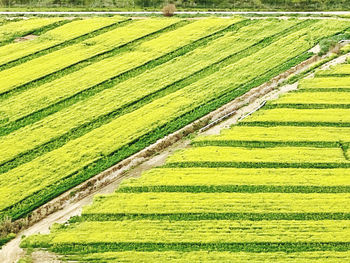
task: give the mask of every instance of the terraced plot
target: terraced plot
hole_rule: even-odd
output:
[[[346,21],[328,20],[249,20],[241,18],[222,19],[212,18],[199,20],[163,19],[151,19],[132,21],[113,17],[70,21],[62,26],[48,31],[30,43],[8,44],[9,48],[14,50],[15,45],[22,46],[23,50],[4,54],[0,59],[5,66],[0,69],[0,149],[0,218],[20,218],[42,204],[167,135],[250,90],[311,56],[308,52],[319,40],[347,30],[349,26]],[[343,151],[330,145],[326,157],[314,147],[297,149],[296,152],[305,150],[305,161],[317,166],[331,161],[336,166],[347,167],[347,162],[343,160]],[[87,26],[82,30],[66,33],[75,25],[83,25]],[[278,155],[291,149],[282,149],[271,161],[275,163]],[[312,163],[311,156],[318,158]],[[261,158],[266,154],[261,151]],[[258,161],[252,158],[249,162]]]
[[[64,259],[82,262],[167,262],[349,262],[350,242],[349,238],[350,216],[348,203],[350,195],[349,127],[339,127],[348,120],[336,116],[347,116],[338,105],[349,105],[346,92],[334,90],[312,92],[300,90],[283,95],[280,99],[269,102],[266,106],[230,129],[223,131],[220,135],[200,136],[193,140],[191,147],[177,152],[170,156],[165,165],[146,172],[139,178],[125,180],[114,194],[97,195],[92,204],[84,208],[81,216],[72,218],[68,224],[55,226],[48,235],[37,235],[26,238],[22,243],[23,247],[46,248],[62,255]],[[317,80],[324,81],[321,73],[315,78],[301,83],[302,88],[317,84]],[[332,124],[325,126],[323,119],[333,115]],[[289,115],[281,116],[274,112],[287,109]],[[331,69],[336,72],[345,65]],[[304,110],[304,114],[297,114],[300,110]],[[284,119],[288,125],[279,121]],[[313,114],[306,115],[306,110]]]

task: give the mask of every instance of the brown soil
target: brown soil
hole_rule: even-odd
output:
[[[33,40],[37,38],[39,36],[35,35],[26,35],[28,36],[20,37],[15,39],[14,42],[21,42]]]

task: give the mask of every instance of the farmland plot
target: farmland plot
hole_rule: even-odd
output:
[[[143,173],[141,177],[124,181],[114,194],[95,196],[93,203],[83,209],[82,215],[71,219],[66,225],[55,225],[50,234],[27,237],[22,243],[22,247],[46,248],[59,254],[66,259],[81,262],[133,262],[137,261],[156,262],[343,262],[349,261],[350,242],[349,237],[350,218],[349,207],[350,190],[349,127],[343,127],[348,115],[345,111],[349,102],[345,91],[331,90],[312,92],[307,88],[323,81],[324,76],[320,72],[314,79],[302,81],[301,89],[284,95],[219,135],[201,136],[194,139],[191,146],[170,156],[165,165]],[[347,78],[342,74],[334,73],[332,78]],[[342,66],[328,71],[327,76],[338,71]]]
[[[16,38],[25,36],[29,34],[38,34],[42,31],[50,29],[60,25],[59,21],[60,22],[64,22],[62,18],[33,18],[31,19],[5,23],[4,25],[0,25],[0,46],[8,44]]]
[[[130,21],[118,18],[95,18],[73,21],[46,32],[30,44],[21,44],[25,51],[6,54],[0,52],[5,67],[0,69],[0,218],[18,219],[26,215],[39,206],[120,161],[237,97],[311,56],[308,52],[319,40],[347,30],[349,26],[346,21],[328,20],[249,20],[241,18],[222,19],[212,18],[199,20],[163,19],[147,19],[140,21]],[[268,151],[260,148],[249,151],[241,147],[241,154],[235,159],[222,160],[218,154],[215,163],[240,164],[248,163],[293,166],[300,161],[305,163],[304,168],[318,167],[330,163],[336,168],[347,168],[348,163],[336,140],[329,139],[328,146],[321,151],[314,144],[306,148],[280,147],[270,159],[264,162],[257,159],[264,159]],[[168,167],[183,166],[192,163],[211,163],[209,159],[198,160],[190,158],[180,164],[174,155],[168,162]],[[65,33],[75,23],[88,26],[84,30],[69,33]],[[330,115],[334,123],[347,114],[347,109],[335,116]],[[212,157],[221,145],[211,145]],[[204,151],[208,148],[198,146],[194,151]],[[285,159],[279,161],[277,156],[287,153]],[[257,157],[248,158],[254,150]],[[225,149],[229,154],[233,147]],[[341,137],[347,139],[346,131]],[[269,110],[288,110],[278,108]],[[299,153],[294,159],[288,159]],[[188,165],[194,169],[197,165]],[[343,100],[342,105],[348,102]]]

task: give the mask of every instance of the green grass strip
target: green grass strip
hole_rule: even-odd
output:
[[[329,77],[338,77],[340,78],[345,77],[349,77],[350,75],[350,73],[346,73],[336,74],[338,73],[333,74],[329,73],[330,74],[324,73],[320,74],[316,74],[315,78],[322,77],[320,78]]]
[[[238,168],[316,168],[320,169],[343,168],[350,168],[350,163],[289,163],[267,162],[261,162],[257,163],[253,162],[175,162],[169,163],[164,165],[165,168],[190,168],[197,167],[214,168],[218,167],[225,168],[223,167]]]
[[[164,186],[160,185],[155,186],[141,186],[129,187],[127,186],[117,189],[117,192],[126,193],[154,192],[180,192],[203,193],[229,193],[233,192],[252,193],[350,193],[350,186],[304,186],[282,185],[210,185],[206,186],[200,185],[197,186],[193,185],[182,185],[172,186],[166,185]]]
[[[55,252],[64,254],[73,253],[79,254],[84,253],[104,252],[111,251],[171,251],[169,250],[178,251],[191,251],[206,250],[211,251],[252,252],[287,252],[318,251],[346,251],[350,250],[350,243],[346,242],[324,242],[320,243],[306,242],[298,242],[294,243],[286,242],[277,243],[273,242],[261,242],[239,243],[209,243],[193,242],[189,243],[185,242],[181,243],[140,243],[104,243],[100,243],[80,244],[79,243],[63,244],[56,244],[49,248]]]
[[[217,251],[204,251],[181,252],[183,251],[168,251],[138,252],[132,251],[99,253],[72,255],[67,255],[62,258],[68,262],[91,262],[95,263],[100,262],[109,263],[124,262],[122,263],[147,262],[153,262],[156,258],[158,262],[195,263],[200,263],[204,262],[219,263],[225,262],[246,263],[276,262],[278,259],[278,263],[291,263],[320,262],[325,263],[348,262],[350,259],[350,255],[349,251],[345,252],[336,252],[326,251],[290,253],[279,252],[265,253],[257,253],[241,252],[237,253],[225,251],[221,252]]]
[[[60,49],[67,46],[72,45],[90,38],[97,36],[122,25],[128,24],[131,20],[132,19],[125,19],[127,20],[117,21],[112,24],[93,31],[72,39],[56,45],[39,51],[29,55],[20,58],[0,65],[0,71],[3,70],[13,67],[26,62],[35,58],[42,56]]]
[[[157,214],[137,214],[121,213],[119,214],[83,214],[82,216],[76,217],[70,220],[70,224],[71,223],[86,221],[107,221],[130,220],[174,220],[179,221],[202,220],[249,220],[253,221],[270,220],[350,220],[350,213],[175,213],[165,214],[161,213]]]

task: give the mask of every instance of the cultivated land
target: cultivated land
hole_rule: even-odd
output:
[[[312,56],[309,50],[322,40],[339,34],[348,33],[350,26],[348,20],[326,19],[274,19],[252,20],[240,17],[193,20],[174,18],[158,18],[135,20],[122,17],[101,17],[84,19],[36,18],[20,21],[3,21],[0,30],[4,40],[0,46],[0,220],[3,224],[24,217],[41,205],[164,137],[225,104]],[[257,120],[250,118],[237,128],[247,129],[258,126],[262,129],[271,122],[287,126],[311,126],[310,120],[325,124],[318,141],[312,141],[306,130],[301,130],[303,137],[295,135],[287,144],[283,138],[273,152],[266,148],[279,143],[272,138],[283,135],[277,131],[270,133],[272,140],[263,142],[240,139],[194,141],[193,148],[169,158],[168,162],[161,172],[187,166],[197,169],[223,166],[238,169],[250,167],[283,168],[324,168],[345,169],[349,166],[346,128],[350,122],[346,98],[340,98],[339,92],[347,92],[346,79],[347,69],[345,68],[318,74],[320,79],[328,79],[320,84],[313,80],[305,80],[301,85],[301,91],[279,103],[271,103],[266,107],[270,114]],[[239,208],[226,210],[225,202],[211,197],[216,188],[204,185],[198,188],[189,186],[189,192],[205,192],[209,194],[187,199],[193,201],[193,221],[201,218],[200,213],[218,203],[222,205],[222,214],[240,214]],[[149,232],[167,230],[170,224],[163,221],[156,225],[154,220],[163,220],[163,215],[157,216],[158,205],[149,208],[154,216],[138,219],[149,219]],[[170,212],[179,209],[174,218],[180,219],[186,207],[191,210],[192,204],[174,205],[163,210]],[[114,226],[119,229],[121,224],[128,228],[124,221],[118,221],[123,212],[116,211],[110,218],[116,221]],[[317,196],[324,201],[324,211],[329,208],[335,196]],[[83,222],[81,230],[94,228],[102,234],[99,224]],[[207,228],[211,230],[216,210],[207,212]],[[116,240],[105,238],[113,249],[126,240]],[[241,195],[227,195],[226,200],[236,199],[239,203],[247,198]],[[214,235],[204,230],[205,235],[211,235],[216,242],[222,241],[221,233]],[[228,185],[229,192],[233,189],[251,189],[245,185],[240,186]],[[237,219],[229,217],[227,222],[221,221],[224,229]],[[185,218],[183,229],[196,228],[199,222],[187,226]],[[291,213],[293,207],[286,201],[282,206]],[[301,93],[312,98],[313,104],[306,103]],[[341,139],[337,140],[331,136],[335,128]],[[176,195],[169,195],[158,200],[176,199]],[[175,192],[182,192],[182,186],[173,185]],[[148,243],[160,241],[145,238],[145,249]],[[118,196],[126,205],[128,195]],[[340,206],[334,206],[336,213],[344,212]],[[125,217],[137,227],[133,216]],[[266,204],[260,204],[257,209],[266,210]],[[349,196],[345,195],[338,199],[346,202]],[[152,200],[158,197],[144,196],[145,200]],[[276,196],[270,195],[265,198],[272,201]],[[94,220],[95,214],[83,217]],[[294,189],[310,189],[301,185]],[[271,222],[271,230],[279,222]],[[95,249],[88,243],[86,250]],[[126,211],[132,211],[132,201]],[[285,136],[292,136],[293,132],[286,132]],[[315,225],[316,229],[322,229],[323,225]],[[142,214],[136,207],[135,215]],[[148,187],[139,186],[140,192]],[[309,176],[317,176],[319,172],[314,172]],[[24,38],[31,33],[34,38]],[[265,189],[275,189],[273,184]],[[57,248],[49,240],[48,245]],[[24,41],[14,42],[17,37]],[[315,206],[310,200],[308,207]],[[103,221],[110,217],[102,215]],[[182,257],[197,257],[189,254]],[[209,197],[213,203],[205,202]],[[300,224],[301,233],[305,225]],[[284,219],[277,215],[275,220]],[[289,227],[288,222],[281,229]],[[310,218],[301,216],[304,221]]]
[[[54,226],[50,234],[27,237],[22,243],[23,247],[48,249],[61,255],[63,259],[81,262],[154,262],[203,262],[346,262],[350,260],[350,240],[349,236],[350,222],[350,177],[348,105],[349,86],[343,85],[341,90],[335,88],[332,83],[340,83],[350,75],[349,64],[344,64],[323,72],[318,72],[315,78],[302,80],[298,90],[286,94],[276,100],[268,102],[265,107],[219,135],[199,136],[193,140],[191,147],[177,152],[169,157],[165,165],[146,172],[140,178],[124,181],[114,194],[97,195],[92,204],[84,208],[81,216],[72,218],[68,224]]]

